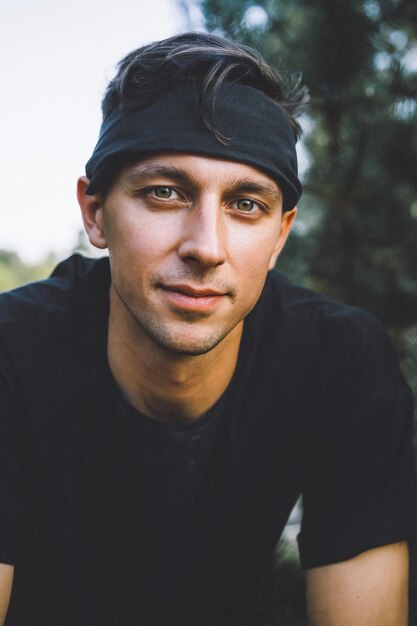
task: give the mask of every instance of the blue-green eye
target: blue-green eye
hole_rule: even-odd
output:
[[[239,199],[241,200],[237,200],[237,206],[239,210],[245,212],[249,212],[251,211],[258,206],[255,202],[249,199]]]
[[[154,190],[155,195],[159,198],[165,199],[169,199],[172,195],[173,191],[170,187],[165,187],[161,186],[159,187],[155,187]]]

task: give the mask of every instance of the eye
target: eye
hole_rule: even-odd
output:
[[[259,202],[255,202],[255,201],[249,198],[241,198],[234,200],[231,204],[231,208],[232,208],[242,214],[244,213],[252,216],[259,215],[265,210],[263,206]]]
[[[175,193],[173,189],[169,187],[161,186],[157,187],[156,187],[152,190],[156,197],[163,199],[168,199],[172,198],[173,194]]]
[[[255,210],[253,209],[258,208],[258,206],[253,200],[243,198],[236,201],[237,208],[241,211],[245,212],[249,212]]]
[[[139,189],[137,195],[140,197],[145,199],[149,206],[157,208],[175,208],[183,205],[188,200],[182,191],[167,185],[155,185]]]

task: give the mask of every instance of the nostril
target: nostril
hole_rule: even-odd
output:
[[[210,267],[214,267],[222,265],[226,260],[222,258],[216,258],[210,257],[206,255],[196,254],[189,254],[185,256],[180,254],[183,261],[187,263]]]
[[[190,239],[186,240],[179,246],[178,251],[179,256],[184,260],[197,263],[201,265],[210,266],[215,266],[223,264],[226,258],[226,246],[218,239],[214,240],[209,238],[205,239],[201,238],[200,240]]]

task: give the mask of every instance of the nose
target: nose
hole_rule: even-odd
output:
[[[226,261],[226,234],[224,217],[218,203],[213,199],[201,203],[190,210],[185,217],[185,222],[183,225],[183,235],[178,250],[178,254],[184,261],[193,262],[206,267],[213,267],[221,265]]]

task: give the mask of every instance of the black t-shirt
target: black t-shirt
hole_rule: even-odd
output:
[[[106,354],[110,277],[108,259],[94,261],[75,256],[60,265],[49,280],[0,295],[0,562],[15,563],[15,578],[7,626],[161,625],[176,624],[210,626],[253,623],[257,587],[297,497],[303,495],[304,512],[299,544],[302,563],[307,568],[345,560],[365,550],[410,538],[416,529],[417,499],[411,439],[412,407],[410,391],[403,381],[391,343],[377,321],[367,313],[332,301],[293,284],[275,271],[270,273],[258,304],[246,319],[236,371],[224,395],[202,419],[185,426],[156,422],[127,405],[110,374]]]

